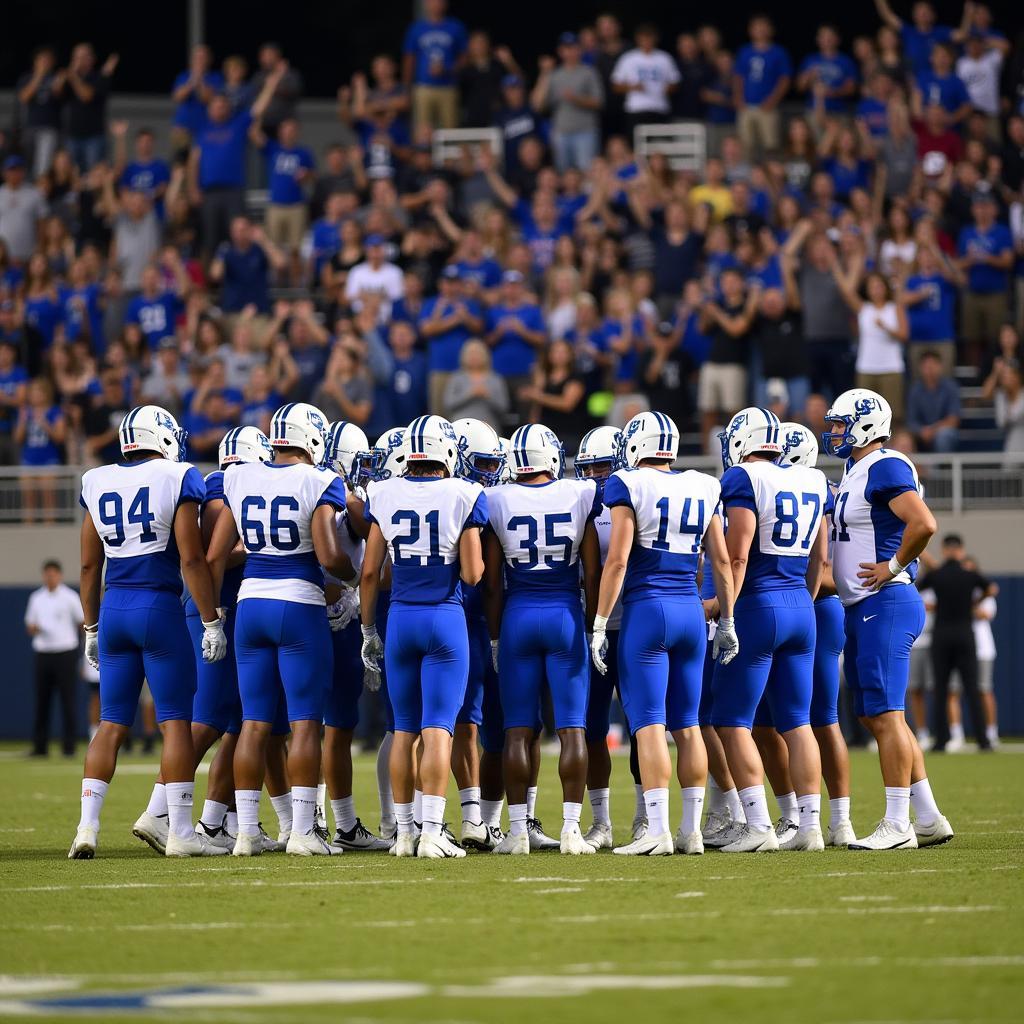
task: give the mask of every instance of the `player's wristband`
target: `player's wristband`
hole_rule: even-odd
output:
[[[906,571],[907,566],[902,566],[894,555],[889,561],[888,568],[891,575],[894,578]]]
[[[730,617],[720,617],[718,620],[718,625],[720,629],[731,630],[734,626],[734,618]]]
[[[375,624],[364,625],[361,625],[361,632],[364,639],[370,639],[377,636],[377,632]]]
[[[607,616],[595,615],[593,626],[593,632],[606,632],[609,619]]]
[[[85,633],[91,635],[98,633],[98,622],[91,625],[84,625],[83,628]]]
[[[205,630],[212,630],[222,625],[222,619],[218,617],[210,621],[202,621],[202,625]]]

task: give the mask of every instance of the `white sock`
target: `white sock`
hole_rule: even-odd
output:
[[[987,726],[986,727],[986,737],[990,743],[995,744],[999,738],[998,728],[998,724],[992,724]]]
[[[394,806],[396,817],[397,828],[399,833],[412,835],[416,834],[414,819],[414,804],[411,802],[407,803],[395,803]]]
[[[350,796],[330,801],[333,816],[336,827],[346,833],[351,831],[355,826],[357,820],[355,811],[354,796]]]
[[[316,802],[316,819],[317,823],[326,826],[326,815],[325,811],[327,795],[325,783],[319,783],[317,787]]]
[[[229,809],[226,804],[208,799],[205,799],[203,809],[200,820],[203,824],[211,828],[220,827],[224,822]]]
[[[460,789],[459,794],[463,822],[478,824],[483,823],[480,792],[479,785]]]
[[[574,826],[579,827],[582,810],[582,803],[563,801],[563,830]]]
[[[396,822],[396,811],[391,786],[389,760],[394,733],[386,732],[377,753],[376,764],[377,787],[380,806],[381,828],[385,834],[392,832]]]
[[[168,827],[170,832],[182,838],[187,838],[193,831],[194,827],[192,818],[194,782],[170,782],[165,784],[168,814]]]
[[[798,803],[796,793],[792,792],[776,796],[776,801],[778,805],[781,816],[795,823],[798,818]]]
[[[838,797],[830,799],[830,825],[834,828],[840,823],[849,821],[850,817],[850,809],[851,797]]]
[[[259,807],[261,794],[259,790],[236,790],[235,797],[238,835],[259,836]],[[290,814],[288,829],[290,831]],[[282,798],[270,798],[273,800]]]
[[[705,795],[704,787],[681,787],[682,807],[681,832],[685,836],[700,831],[700,825]]]
[[[746,823],[757,830],[764,831],[770,829],[772,824],[768,809],[764,785],[759,785],[738,790],[738,795]]]
[[[283,833],[292,831],[293,814],[292,807],[292,796],[290,792],[277,796],[270,796],[271,802],[279,821],[279,831]]]
[[[157,817],[167,816],[168,812],[168,805],[165,787],[164,783],[156,783],[153,788],[146,810],[148,814]]]
[[[950,724],[950,738],[953,739],[963,741],[965,737],[962,722]]]
[[[800,829],[820,828],[820,819],[821,797],[820,793],[800,795],[797,801],[798,805],[798,823]]]
[[[90,826],[98,829],[100,814],[109,783],[90,778],[83,778],[82,782],[80,827]]]
[[[589,800],[592,808],[593,820],[594,825],[611,825],[610,813],[610,788],[588,790]]]
[[[744,808],[737,789],[735,788],[723,792],[723,796],[727,807],[733,819],[742,823],[746,821]]]
[[[912,783],[909,790],[910,800],[918,823],[923,826],[931,825],[941,814],[933,795],[928,779],[924,778],[916,783]]]
[[[634,784],[635,798],[635,808],[634,819],[642,819],[646,818],[646,804],[644,794],[643,785]]]
[[[653,837],[661,836],[669,831],[669,793],[667,788],[655,788],[644,791],[645,806],[648,823],[648,836]]]
[[[500,827],[502,811],[504,800],[500,799],[495,801],[482,799],[480,803],[482,820],[484,824],[490,827]]]
[[[414,819],[417,823],[422,824],[423,818],[423,808],[422,806],[423,794],[421,790],[416,789],[414,792]]]
[[[509,803],[510,834],[515,836],[527,832],[528,805],[526,803],[518,804],[513,804]]]
[[[238,815],[236,810],[227,810],[224,822],[224,827],[228,834],[235,838],[238,834]]]
[[[296,832],[301,836],[307,834],[313,829],[317,805],[316,806],[317,787],[292,786],[291,790],[292,810],[292,830]]]
[[[725,798],[724,793],[718,785],[713,776],[709,775],[706,788],[706,804],[709,815],[714,814],[720,816],[728,812],[728,806]]]
[[[911,788],[895,787],[885,787],[886,805],[885,819],[905,831],[909,826],[910,800]]]
[[[526,804],[527,808],[527,814],[530,819],[535,818],[536,803],[538,791],[538,787],[534,786],[527,788],[527,800]]]
[[[424,834],[440,837],[445,814],[446,797],[424,794],[421,796],[422,806],[422,829]]]

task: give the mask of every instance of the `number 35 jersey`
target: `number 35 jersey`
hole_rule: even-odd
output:
[[[201,504],[207,491],[199,470],[188,464],[155,459],[103,466],[90,470],[83,475],[80,503],[88,512],[102,541],[106,558],[106,586],[150,590],[167,590],[180,596],[182,589],[180,562],[173,531],[175,515],[180,504],[188,502]]]
[[[729,468],[721,478],[722,503],[727,513],[734,508],[747,508],[755,514],[757,522],[748,557],[743,593],[761,593],[805,587],[808,557],[820,527],[828,496],[827,479],[820,470],[801,466],[786,466],[764,461],[754,461]]]
[[[314,551],[311,527],[312,516],[317,506],[326,505],[338,511],[345,509],[345,491],[343,481],[333,473],[304,463],[286,464],[241,463],[233,466],[224,475],[224,502],[230,509],[246,552],[245,569],[237,600],[261,598],[317,605],[325,604],[323,590],[324,576]]]

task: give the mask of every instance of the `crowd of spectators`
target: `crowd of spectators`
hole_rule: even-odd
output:
[[[769,16],[751,18],[747,42],[732,52],[710,23],[669,40],[651,24],[639,24],[629,40],[615,15],[550,37],[553,55],[514,54],[482,29],[470,30],[438,0],[424,0],[422,17],[339,89],[336,141],[315,153],[303,141],[301,72],[276,44],[262,45],[255,64],[199,46],[173,85],[171,149],[160,153],[153,129],[107,117],[119,59],[82,42],[66,57],[44,46],[17,84],[18,117],[0,142],[0,462],[40,466],[115,458],[117,421],[137,401],[166,405],[188,429],[191,458],[210,463],[223,432],[237,422],[268,426],[270,412],[285,399],[306,399],[376,435],[425,411],[477,416],[500,426],[543,418],[570,448],[596,422],[620,423],[647,405],[667,411],[693,433],[693,450],[711,450],[710,432],[750,401],[809,423],[832,396],[857,382],[884,393],[921,451],[957,449],[963,400],[954,366],[969,365],[1011,449],[1024,449],[1019,328],[1024,312],[1024,49],[1011,45],[982,3],[967,2],[958,25],[942,25],[924,0],[902,15],[878,0],[879,31],[850,40],[823,23],[812,54],[794,54]],[[667,122],[704,126],[708,155],[700,169],[676,168],[662,151],[636,152],[636,127]],[[438,128],[496,128],[500,145],[466,145],[438,164],[432,143]],[[247,206],[251,152],[265,157],[266,208]]]

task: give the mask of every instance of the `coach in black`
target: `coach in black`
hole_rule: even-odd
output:
[[[986,736],[984,715],[978,685],[978,669],[973,627],[973,609],[977,600],[994,590],[994,585],[978,573],[963,568],[964,549],[961,537],[955,534],[944,536],[942,546],[944,561],[938,568],[929,573],[921,585],[921,589],[929,589],[935,594],[935,615],[931,649],[935,686],[933,711],[935,744],[934,751],[943,751],[949,739],[947,704],[950,677],[954,669],[958,671],[969,706],[972,724],[980,750],[990,750],[991,746]]]

